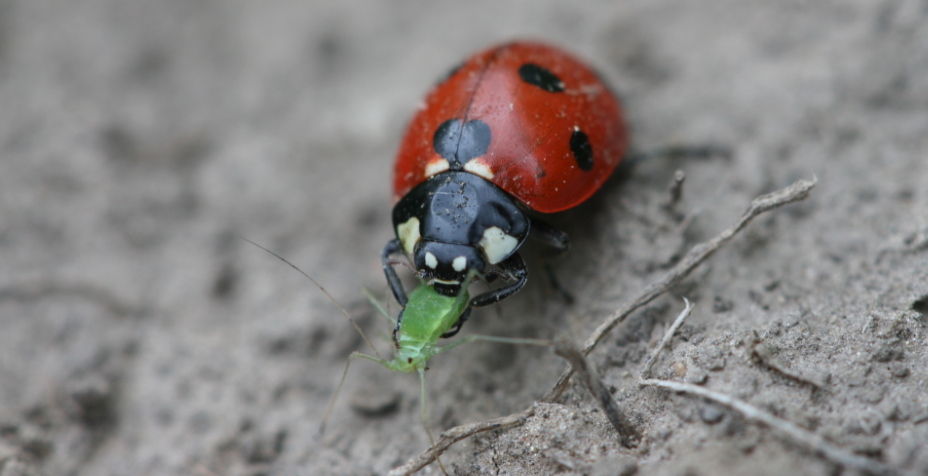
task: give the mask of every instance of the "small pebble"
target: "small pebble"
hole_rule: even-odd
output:
[[[711,404],[705,404],[700,408],[699,413],[700,417],[705,423],[710,424],[715,424],[721,421],[724,417],[724,412],[715,405]]]
[[[684,379],[685,382],[697,385],[704,385],[707,381],[709,376],[708,372],[700,368],[696,367],[689,369]]]
[[[907,378],[910,374],[910,369],[906,366],[899,363],[894,363],[890,365],[890,372],[893,377],[900,378]]]

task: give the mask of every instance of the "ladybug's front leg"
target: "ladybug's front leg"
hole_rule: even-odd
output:
[[[448,338],[452,337],[458,333],[463,325],[466,321],[472,311],[472,307],[468,307],[459,317],[457,321],[449,331],[441,335],[441,338]]]
[[[400,306],[405,308],[408,300],[401,280],[390,262],[390,256],[402,252],[403,248],[399,239],[393,239],[387,243],[382,253],[382,265],[386,278],[395,297]]]
[[[508,258],[498,264],[503,273],[517,280],[514,284],[486,292],[471,299],[470,306],[475,307],[481,307],[496,303],[520,290],[525,285],[528,273],[525,263],[518,253],[515,253]]]

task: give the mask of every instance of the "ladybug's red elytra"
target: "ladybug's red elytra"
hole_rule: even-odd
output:
[[[382,252],[383,268],[396,300],[404,307],[408,299],[389,257],[403,252],[411,258],[419,276],[444,296],[457,295],[470,269],[478,271],[490,281],[498,277],[514,278],[516,282],[471,298],[471,308],[495,303],[519,290],[526,283],[527,269],[517,251],[529,234],[563,252],[570,246],[565,233],[527,215],[527,210],[548,214],[572,208],[590,197],[610,175],[626,153],[628,135],[619,102],[593,70],[568,53],[554,47],[534,42],[512,42],[479,52],[457,67],[427,95],[424,106],[415,114],[402,141],[395,166],[393,224],[397,238],[389,242]],[[448,336],[455,334],[467,316],[467,311]]]

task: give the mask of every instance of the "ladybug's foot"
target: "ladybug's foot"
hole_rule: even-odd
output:
[[[517,278],[511,274],[504,271],[498,270],[492,270],[485,273],[483,277],[483,281],[488,284],[493,283],[497,279],[501,279],[507,282],[515,281]]]
[[[516,281],[514,284],[509,285],[483,293],[471,299],[470,305],[473,307],[480,307],[494,304],[518,291],[524,286],[527,279],[527,269],[519,253],[514,253],[513,255],[498,264],[500,271],[491,271],[485,274],[488,276],[501,277],[505,276],[509,277]]]
[[[543,268],[551,288],[562,297],[567,304],[572,304],[574,300],[573,296],[560,284],[556,277],[552,267],[548,261],[558,258],[566,253],[570,247],[570,241],[568,235],[564,232],[544,222],[533,219],[530,237],[547,246],[546,260],[543,264]]]
[[[467,320],[473,308],[467,308],[459,317],[457,321],[451,329],[445,333],[441,335],[441,338],[448,338],[452,337],[458,333],[464,324]]]
[[[562,297],[566,304],[571,305],[575,302],[573,295],[565,288],[560,283],[557,279],[553,268],[549,263],[545,263],[543,267],[551,288]]]

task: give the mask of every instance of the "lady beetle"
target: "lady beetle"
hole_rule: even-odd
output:
[[[528,211],[551,213],[569,209],[583,202],[601,186],[624,156],[629,139],[619,102],[592,69],[561,49],[533,42],[512,42],[479,52],[457,67],[430,92],[406,131],[395,165],[393,223],[396,237],[383,248],[382,264],[396,301],[405,306],[407,297],[390,257],[403,252],[411,258],[418,275],[442,295],[457,296],[470,269],[483,274],[489,281],[502,276],[515,282],[471,298],[470,307],[486,306],[510,296],[524,286],[527,276],[526,265],[517,251],[532,230],[532,236],[562,252],[570,246],[566,234],[528,215]],[[456,334],[471,308],[447,335]],[[493,264],[497,269],[484,271]]]

